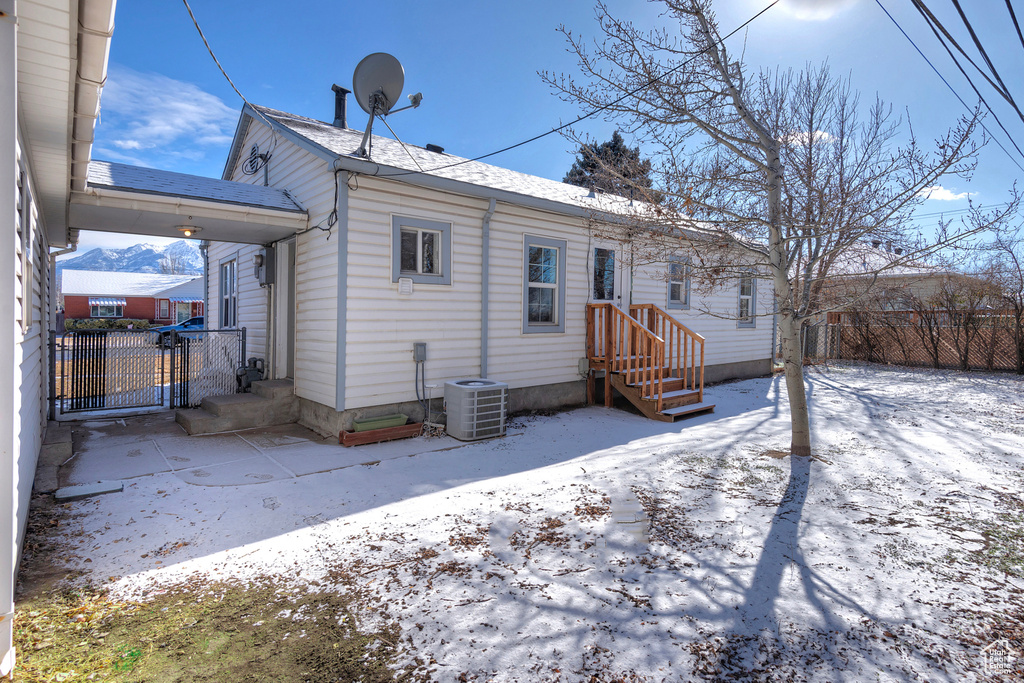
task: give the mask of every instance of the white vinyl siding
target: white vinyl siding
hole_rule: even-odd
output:
[[[737,279],[726,280],[724,285],[710,292],[695,284],[691,287],[689,309],[666,309],[670,314],[688,328],[705,337],[705,365],[709,366],[757,360],[765,360],[771,358],[772,325],[761,325],[754,329],[737,330]],[[634,283],[633,304],[651,303],[664,308],[666,293],[666,278],[668,264],[656,264],[639,268]],[[757,311],[758,315],[770,315],[763,301],[757,301]]]
[[[21,548],[38,457],[46,424],[49,375],[47,364],[48,312],[51,308],[50,270],[40,206],[33,186],[30,160],[22,154],[20,140],[15,141],[14,178],[15,218],[13,248],[5,251],[10,259],[5,265],[14,273],[14,309],[8,309],[7,325],[13,325],[13,358],[7,358],[7,367],[14,371],[6,373],[13,395],[13,424],[14,482],[15,548]]]
[[[327,232],[316,230],[297,236],[295,242],[295,361],[293,376],[296,396],[335,408],[337,365],[338,228],[334,228],[330,239]],[[270,185],[284,189],[309,213],[311,225],[324,225],[334,206],[334,174],[327,170],[322,159],[305,150],[281,140],[274,146],[268,130],[260,121],[253,120],[241,148],[246,151],[228,177],[232,181],[263,184],[263,171],[253,175],[243,174],[241,168],[252,145],[257,143],[261,150],[275,150],[267,168]],[[252,259],[261,246],[214,243],[209,249],[211,271],[220,258],[238,252],[238,324],[247,328],[247,355],[265,358],[268,368],[276,367],[270,355],[273,350],[268,343],[270,313],[269,288],[261,288],[253,274]],[[209,320],[217,320],[217,300],[211,290]]]

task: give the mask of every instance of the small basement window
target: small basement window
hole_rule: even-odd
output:
[[[416,218],[393,216],[392,221],[392,281],[397,283],[400,278],[408,278],[418,284],[430,284],[451,285],[451,224]]]

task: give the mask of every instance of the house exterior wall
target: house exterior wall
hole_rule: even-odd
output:
[[[338,252],[340,241],[336,228],[331,234],[321,230],[312,230],[296,237],[295,331],[294,385],[296,396],[334,408],[336,404],[337,379],[338,299]],[[257,144],[260,150],[274,150],[267,168],[269,185],[286,189],[309,214],[311,225],[325,225],[334,205],[334,176],[324,160],[297,146],[272,139],[268,129],[262,123],[254,122],[244,136],[243,149],[248,150]],[[209,326],[219,320],[220,263],[237,255],[239,284],[239,324],[247,326],[247,356],[260,356],[267,360],[266,368],[274,367],[268,337],[276,332],[268,327],[268,319],[279,325],[288,317],[282,312],[271,313],[270,288],[260,288],[253,271],[253,257],[259,249],[259,245],[238,245],[211,242],[209,249]],[[248,176],[241,169],[244,159],[225,176],[230,180],[259,184],[263,183],[263,171]],[[294,333],[281,329],[280,334]]]
[[[10,521],[14,523],[14,556],[18,558],[24,536],[35,471],[46,423],[46,402],[49,377],[47,363],[48,327],[51,298],[48,249],[33,180],[30,159],[24,154],[19,140],[16,145],[15,206],[13,226],[9,221],[1,226],[9,233],[6,242],[14,244],[14,250],[5,254],[7,265],[3,269],[13,281],[13,319],[3,321],[7,336],[13,334],[13,354],[3,356],[12,372],[0,373],[11,378],[14,387],[4,387],[3,392],[14,396],[13,410],[3,413],[13,417],[12,431],[13,443],[3,443],[2,448],[10,447],[14,455],[14,513]]]
[[[739,285],[738,277],[735,281],[709,292],[699,292],[698,282],[694,278],[691,284],[691,301],[689,309],[668,311],[681,323],[705,338],[705,380],[711,382],[771,372],[771,351],[774,332],[772,315],[774,298],[770,280],[760,279],[756,280],[755,299],[756,316],[752,328],[738,325]],[[668,295],[665,265],[646,265],[639,268],[633,284],[633,304],[651,303],[666,309]]]
[[[585,306],[592,298],[591,249],[595,245],[582,219],[499,202],[489,220],[489,262],[486,345],[482,340],[484,251],[483,226],[489,200],[362,175],[350,179],[342,172],[338,189],[339,222],[331,234],[315,229],[298,236],[296,249],[295,346],[294,386],[303,406],[303,421],[329,433],[347,425],[353,417],[403,407],[416,412],[414,342],[427,343],[426,384],[436,385],[435,398],[442,397],[444,381],[481,376],[481,350],[487,348],[487,377],[509,383],[517,408],[540,403],[549,390],[560,405],[585,401],[585,384],[578,368],[586,345]],[[706,365],[718,367],[721,379],[769,372],[773,329],[771,317],[759,318],[752,329],[737,329],[738,283],[700,299],[695,295],[691,311],[671,311],[685,324],[707,338]],[[334,175],[326,159],[286,140],[272,141],[267,128],[254,119],[244,136],[241,149],[273,150],[267,175],[270,185],[285,188],[309,212],[311,225],[323,225],[335,203]],[[220,313],[220,263],[235,258],[238,263],[239,324],[248,327],[249,355],[260,355],[285,312],[275,311],[267,289],[260,289],[253,274],[252,257],[259,247],[213,243],[209,250],[209,318],[214,324]],[[525,239],[549,239],[565,245],[563,331],[543,333],[523,333]],[[395,217],[421,224],[443,226],[451,259],[450,271],[437,283],[413,282],[411,292],[402,292],[393,269],[396,262]],[[661,271],[639,269],[632,291],[634,303],[654,303],[665,309],[667,285]],[[263,182],[263,172],[248,176],[241,171],[243,159],[225,176],[240,182]],[[772,300],[763,280],[758,286],[757,310],[766,313]],[[697,312],[703,307],[733,318],[721,321]],[[623,294],[629,296],[629,282],[622,282]]]

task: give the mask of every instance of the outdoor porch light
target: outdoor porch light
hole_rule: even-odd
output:
[[[182,226],[177,226],[177,229],[184,234],[185,237],[190,237],[194,234],[200,232],[203,228],[197,227],[184,225]]]

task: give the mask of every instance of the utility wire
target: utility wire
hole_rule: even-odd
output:
[[[901,33],[911,44],[918,53],[946,86],[969,112],[974,110],[965,102],[948,81],[931,61],[923,52],[897,21],[882,4],[880,0],[875,0],[877,4],[888,17]],[[1014,165],[1024,173],[1024,168],[1018,160],[1014,158],[1002,143],[994,136],[991,133],[985,125],[981,123],[982,128],[996,143],[1004,152]],[[1010,143],[1016,145],[1007,132],[1007,137],[1010,138]],[[1024,158],[1024,152],[1020,154]]]
[[[952,60],[954,64],[967,81],[978,97],[980,101],[989,112],[1000,128],[1020,155],[1024,158],[1024,153],[1017,144],[1013,137],[1007,130],[997,115],[972,80],[938,32],[921,10],[923,3],[921,0],[914,0],[914,3],[925,18],[931,29]],[[993,86],[998,92],[999,88],[993,83]],[[1023,122],[1024,120],[1024,115],[1020,115]]]
[[[572,121],[522,141],[483,155],[442,166],[432,168],[425,172],[434,172],[485,159],[512,150],[561,131],[606,110],[659,82],[665,77],[684,67],[699,56],[700,52],[671,69],[606,104],[596,108]],[[777,4],[781,0],[774,0],[770,4],[725,36],[719,39],[718,44],[720,44],[746,27]],[[416,174],[420,171],[404,171],[390,174],[374,174],[378,177],[393,177]]]
[[[267,161],[269,161],[269,157],[276,148],[277,138],[275,128],[271,121],[252,105],[236,86],[214,53],[208,41],[195,16],[188,0],[182,0],[192,21],[208,52],[222,74],[235,92],[243,102],[247,105],[267,124],[271,131],[273,143],[270,151],[267,152]]]
[[[912,0],[915,6],[932,28],[934,34],[936,28],[940,31],[949,43],[953,45],[968,62],[989,84],[995,90],[1012,106],[1024,120],[1024,114],[1021,114],[1008,90],[981,46],[979,41],[975,40],[975,44],[979,48],[998,84],[972,59],[934,14],[921,0]],[[970,26],[965,16],[961,15],[965,23]],[[973,28],[969,28],[973,36]],[[943,38],[939,37],[940,43]]]
[[[1017,19],[1010,0],[1006,0],[1006,5],[1009,13],[1012,20],[1017,33],[1019,40],[1024,48],[1024,34],[1022,34],[1022,31]]]

